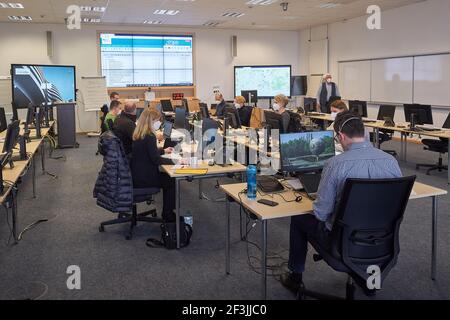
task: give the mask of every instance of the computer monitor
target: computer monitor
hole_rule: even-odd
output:
[[[240,129],[241,127],[241,123],[239,113],[237,109],[232,105],[231,104],[227,104],[225,108],[225,116],[229,118],[231,122],[230,125],[235,129]]]
[[[206,103],[200,103],[199,105],[202,117],[202,119],[206,119],[210,117],[209,114],[208,108]]]
[[[394,105],[380,105],[378,114],[377,119],[378,120],[384,120],[385,118],[389,118],[393,120],[395,115],[396,106]]]
[[[166,139],[170,139],[173,127],[173,123],[169,121],[165,121],[164,125],[163,134],[164,138]]]
[[[242,90],[241,92],[241,96],[242,96],[246,99],[247,103],[252,104],[256,104],[258,100],[258,95],[257,90]]]
[[[272,111],[266,110],[264,112],[265,119],[266,129],[271,130],[275,130],[275,129],[279,130],[279,134],[284,133],[284,130],[282,118],[281,114]]]
[[[29,106],[27,110],[27,114],[26,118],[25,125],[24,129],[26,134],[29,135],[29,130],[30,126],[33,122],[35,117],[35,107],[31,106]]]
[[[405,104],[404,107],[405,118],[406,122],[410,122],[411,123],[411,127],[414,127],[414,125],[433,124],[433,119],[432,114],[431,105],[409,104]],[[414,117],[411,116],[414,114]]]
[[[144,110],[144,108],[137,108],[136,111],[136,120],[138,120]]]
[[[367,108],[367,103],[368,102],[364,101],[352,100],[354,101],[349,101],[349,110],[354,113],[362,117],[368,117]]]
[[[20,129],[19,124],[19,120],[15,120],[9,124],[7,128],[7,131],[3,147],[3,153],[10,153],[16,145],[18,141],[19,137]]]
[[[161,102],[162,110],[164,112],[172,112],[174,111],[173,108],[171,101],[171,100],[166,99],[168,100],[163,99],[163,100],[159,101]]]
[[[294,172],[303,173],[321,170],[327,160],[335,156],[334,131],[317,131],[315,132],[306,132],[283,134],[280,135],[280,147],[281,167],[283,172]]]
[[[0,132],[6,131],[8,126],[6,118],[5,109],[2,107],[0,107]]]
[[[303,96],[307,94],[308,87],[307,84],[307,76],[291,76],[291,96]]]
[[[177,108],[176,107],[175,114],[174,128],[177,129],[188,129],[188,125],[187,114],[188,116],[187,110],[181,107]]]
[[[305,97],[304,100],[304,108],[305,112],[314,112],[318,109],[316,109],[317,105],[317,99],[315,98]]]

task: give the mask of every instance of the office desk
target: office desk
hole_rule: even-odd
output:
[[[32,168],[32,182],[33,198],[36,198],[36,174],[35,155],[41,147],[42,167],[44,174],[45,172],[45,145],[44,140],[55,123],[51,122],[49,128],[41,128],[41,138],[32,139],[29,143],[26,144],[28,159],[22,160],[14,161],[14,167],[10,168],[7,164],[2,171],[4,182],[8,182],[7,186],[4,183],[4,192],[0,196],[0,203],[10,200],[12,204],[11,208],[12,214],[12,229],[13,237],[16,242],[18,241],[17,235],[18,215],[16,199],[16,191],[15,189],[18,181],[28,170],[31,164]],[[32,129],[29,136],[33,137],[36,135],[36,131]],[[17,156],[19,155],[18,151],[14,151],[13,156]],[[0,148],[3,148],[4,142],[0,143]]]
[[[303,214],[311,214],[313,207],[313,202],[305,195],[301,202],[286,202],[281,199],[276,200],[280,204],[275,207],[270,207],[259,203],[255,200],[248,200],[246,194],[241,193],[246,187],[245,183],[222,185],[220,187],[226,194],[227,199],[225,204],[226,216],[226,274],[230,274],[230,202],[236,202],[255,215],[261,222],[261,276],[262,298],[266,300],[267,290],[267,222],[272,219],[290,217]],[[432,243],[431,266],[431,277],[434,281],[436,276],[437,224],[437,216],[438,212],[437,203],[437,197],[443,195],[447,194],[447,191],[416,182],[411,193],[410,199],[416,199],[432,197]],[[288,190],[282,193],[286,200],[290,200],[295,199],[294,191]],[[257,200],[262,198],[274,201],[270,194],[261,197],[258,193]]]
[[[417,135],[429,137],[449,139],[448,140],[449,151],[450,149],[450,130],[434,131],[415,131],[408,129],[409,125],[409,122],[396,123],[396,126],[392,127],[384,126],[384,121],[379,121],[374,122],[368,122],[364,123],[365,126],[373,129],[374,135],[374,145],[380,148],[379,134],[380,130],[389,130],[400,133],[401,149],[400,155],[400,159],[406,162],[407,160],[407,135]],[[323,114],[321,115],[306,115],[312,119],[320,120],[330,122],[334,121],[329,114]],[[450,166],[450,152],[448,155],[448,166]],[[448,182],[450,185],[450,171],[448,171]]]
[[[176,206],[176,222],[177,244],[177,248],[180,248],[180,190],[180,182],[183,180],[190,182],[195,180],[199,180],[199,186],[200,200],[201,198],[201,182],[203,179],[218,178],[225,177],[229,175],[233,175],[237,173],[241,173],[246,171],[246,167],[238,163],[235,163],[231,165],[223,166],[217,165],[209,166],[209,165],[199,161],[198,168],[207,168],[208,172],[205,174],[174,174],[174,165],[162,165],[161,167],[163,172],[167,173],[171,178],[175,179]]]

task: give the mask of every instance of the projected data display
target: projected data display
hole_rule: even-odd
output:
[[[13,93],[13,103],[18,108],[26,108],[30,103],[34,106],[38,106],[45,103],[64,102],[71,102],[75,101],[75,66],[69,66],[33,65],[18,65],[16,64],[11,66]]]
[[[147,86],[158,86],[165,85],[170,86],[193,85],[193,60],[192,56],[193,48],[193,41],[192,36],[172,36],[150,35],[122,34],[106,34],[104,33],[100,35],[100,47],[101,55],[102,73],[106,78],[108,87]]]
[[[294,172],[309,171],[322,168],[327,160],[335,156],[335,152],[334,135],[333,131],[319,131],[317,132],[305,132],[280,135],[280,150],[282,166],[282,170],[286,172]]]
[[[241,95],[242,90],[258,90],[258,97],[263,98],[272,98],[279,94],[283,94],[287,96],[291,95],[290,91],[291,71],[291,66],[235,66],[235,96]]]

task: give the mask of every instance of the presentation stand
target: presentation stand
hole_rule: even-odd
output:
[[[57,118],[58,142],[58,148],[76,148],[80,145],[76,141],[76,121],[75,114],[76,102],[72,102],[68,103],[63,103],[51,105],[56,108]]]

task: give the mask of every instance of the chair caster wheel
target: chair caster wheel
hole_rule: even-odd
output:
[[[157,215],[156,211],[155,211],[151,213],[151,217],[156,218],[157,216]]]
[[[99,232],[101,232],[101,233],[105,231],[104,227],[101,225],[99,228]]]

